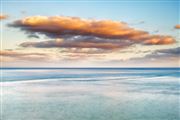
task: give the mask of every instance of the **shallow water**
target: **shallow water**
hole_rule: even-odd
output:
[[[160,69],[156,69],[150,68],[152,69],[2,69],[1,88],[1,94],[2,120],[180,120],[180,87],[179,70],[178,68]]]

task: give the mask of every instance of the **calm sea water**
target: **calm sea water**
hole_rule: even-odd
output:
[[[180,120],[180,87],[179,68],[159,69],[150,68],[138,69],[90,69],[85,69],[2,69],[1,88],[1,119],[4,120]]]

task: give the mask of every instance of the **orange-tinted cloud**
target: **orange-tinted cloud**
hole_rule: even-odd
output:
[[[1,50],[0,53],[0,55],[3,61],[10,60],[10,59],[13,60],[24,60],[28,61],[35,60],[46,60],[48,56],[47,54],[41,53],[30,53],[18,52],[11,50]]]
[[[18,27],[30,34],[36,34],[36,33],[45,35],[51,38],[62,38],[66,41],[66,38],[77,36],[80,38],[86,36],[90,36],[96,38],[105,39],[109,41],[110,41],[108,44],[106,43],[101,42],[102,46],[106,46],[107,49],[109,47],[107,46],[114,47],[118,47],[118,45],[111,44],[111,40],[112,41],[116,40],[117,41],[125,41],[131,43],[137,44],[162,45],[167,44],[171,44],[175,42],[175,39],[170,36],[156,35],[152,35],[145,31],[140,30],[129,27],[126,23],[109,20],[89,20],[83,19],[76,17],[52,16],[54,17],[38,16],[34,16],[26,18],[16,21],[12,24],[8,26],[17,27]],[[88,47],[93,46],[101,46],[100,44],[96,45],[92,45],[92,43],[87,43],[87,45],[83,45]],[[81,45],[76,45],[78,44],[72,46],[83,46]]]
[[[153,36],[152,36],[148,39],[143,42],[146,44],[150,44],[157,45],[161,45],[172,44],[173,42],[173,40],[171,36],[165,36],[155,35]],[[158,38],[160,39],[157,39]]]
[[[0,15],[0,20],[7,19],[9,17],[6,15]]]
[[[180,24],[177,24],[175,27],[175,29],[180,29]]]

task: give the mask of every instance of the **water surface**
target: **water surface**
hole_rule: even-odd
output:
[[[168,68],[164,69],[160,68],[129,68],[123,69],[113,68],[99,69],[95,68],[77,69],[50,69],[46,68],[42,69],[24,69],[11,69],[2,69],[1,88],[1,92],[2,120],[180,120],[180,91],[179,68]]]

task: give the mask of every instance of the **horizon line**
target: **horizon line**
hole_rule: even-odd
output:
[[[180,69],[180,67],[0,67],[0,69],[148,69],[146,68],[153,69],[175,69],[173,68],[177,69]]]

